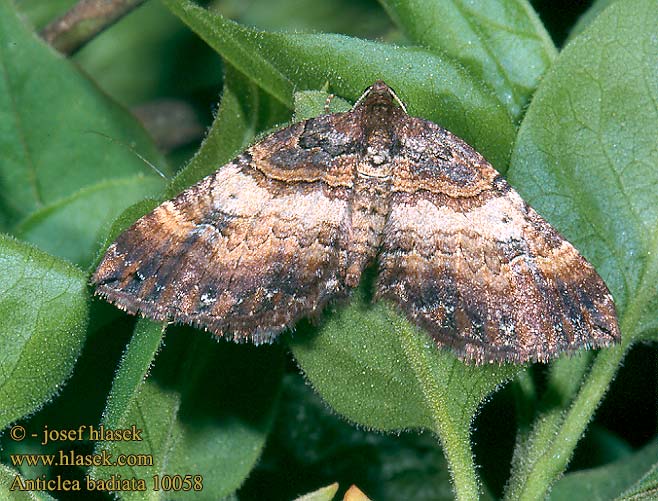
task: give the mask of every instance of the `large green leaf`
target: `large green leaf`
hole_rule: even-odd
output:
[[[578,440],[605,392],[627,347],[636,339],[654,337],[658,326],[656,312],[658,308],[658,207],[655,196],[658,185],[658,152],[655,139],[658,95],[658,40],[655,36],[658,14],[654,3],[648,0],[618,1],[606,9],[577,37],[567,46],[543,81],[521,127],[508,175],[511,183],[593,263],[610,288],[616,301],[623,338],[623,345],[600,353],[591,368],[581,367],[577,372],[587,375],[581,387],[573,389],[574,397],[556,403],[547,415],[540,415],[530,435],[518,444],[512,479],[509,484],[508,498],[535,499],[542,496],[565,467]],[[558,372],[572,370],[566,365],[552,368],[552,379],[559,380]]]
[[[294,355],[312,385],[335,410],[352,421],[367,427],[390,431],[402,429],[419,428],[430,430],[438,435],[450,467],[457,495],[461,499],[475,499],[478,495],[478,483],[475,474],[470,443],[470,426],[478,407],[491,392],[522,368],[514,365],[492,365],[481,367],[465,365],[448,352],[437,348],[428,335],[412,325],[383,303],[371,305],[363,289],[351,299],[350,305],[332,313],[316,332],[306,335],[296,334],[290,344]]]
[[[583,31],[604,9],[617,0],[595,0],[586,12],[579,18],[577,23],[574,25],[569,33],[568,41]]]
[[[541,78],[556,55],[556,49],[535,12],[526,0],[504,0],[474,3],[462,0],[454,0],[439,2],[432,0],[381,0],[381,2],[409,38],[416,44],[460,62],[480,80],[490,85],[498,98],[506,107],[516,121],[520,121],[527,105]]]
[[[24,491],[18,490],[19,485],[23,485],[26,479],[21,476],[19,472],[0,463],[0,494],[3,499],[14,501],[56,501],[54,498],[45,492],[33,491]]]
[[[648,471],[633,485],[621,494],[615,501],[649,501],[656,498],[658,491],[658,463],[654,463]]]
[[[84,187],[75,193],[33,213],[16,226],[13,231],[16,236],[33,243],[43,249],[85,267],[89,265],[94,256],[98,243],[106,230],[106,224],[130,204],[141,199],[148,194],[156,194],[162,190],[162,180],[153,176],[137,175],[106,180]]]
[[[238,20],[241,24],[258,27],[270,31],[284,31],[325,32],[340,33],[374,39],[388,35],[393,28],[391,21],[384,16],[379,5],[371,0],[278,0],[274,9],[271,0],[252,0],[248,3],[241,0],[223,0],[216,4],[219,11],[227,17]]]
[[[120,454],[142,454],[152,458],[153,463],[136,469],[129,467],[97,467],[92,472],[93,478],[102,479],[118,474],[127,478],[135,476],[146,480],[147,492],[120,492],[121,499],[184,499],[189,494],[153,490],[152,475],[200,475],[204,495],[217,499],[230,494],[238,488],[254,465],[263,447],[271,424],[282,367],[283,352],[277,347],[258,348],[251,346],[215,342],[210,336],[191,329],[178,329],[169,334],[167,345],[158,357],[147,381],[143,381],[160,341],[161,325],[142,320],[139,325],[127,350],[113,387],[103,423],[108,428],[129,428],[134,425],[141,430],[142,441],[124,442],[99,442],[96,452],[106,451],[116,457]]]
[[[85,336],[88,311],[85,275],[78,269],[63,261],[5,235],[0,235],[0,345],[2,349],[0,356],[0,430],[4,429],[8,424],[34,411],[58,392],[63,382],[67,379],[80,352]]]
[[[338,482],[344,492],[350,484],[357,484],[372,500],[383,501],[413,500],[418,501],[446,501],[455,499],[446,462],[432,434],[409,431],[393,435],[358,428],[333,413],[297,374],[289,374],[284,377],[279,412],[264,455],[259,465],[238,493],[241,499],[275,498],[280,499],[291,499],[299,492],[311,490],[319,485]]]
[[[622,312],[631,301],[636,302],[647,272],[654,270],[658,208],[655,202],[658,155],[655,145],[655,128],[658,118],[655,102],[658,89],[655,29],[656,11],[648,1],[626,1],[612,6],[601,14],[588,30],[570,44],[561,55],[558,67],[548,75],[521,128],[509,174],[510,180],[522,186],[521,193],[558,226],[597,267],[611,289]],[[627,43],[638,44],[629,54]],[[642,300],[652,300],[650,289]]]
[[[270,127],[285,118],[285,110],[280,104],[260,90],[257,86],[238,71],[227,64],[221,104],[216,117],[201,147],[190,162],[171,182],[166,192],[168,196],[173,196],[216,170],[229,161],[251,142],[259,129]]]
[[[521,127],[508,177],[526,199],[551,221],[597,268],[611,290],[622,318],[632,310],[634,332],[625,332],[626,336],[650,332],[658,326],[655,280],[657,269],[656,247],[658,243],[658,207],[655,196],[658,183],[658,154],[654,134],[658,118],[656,107],[658,88],[655,28],[656,12],[649,1],[628,1],[614,4],[604,11],[588,29],[565,48],[556,67],[546,77]],[[637,48],[629,53],[628,43],[633,43]]]
[[[404,48],[337,35],[272,33],[247,28],[197,6],[188,0],[165,0],[166,5],[230,63],[283,103],[292,106],[293,89],[319,89],[328,81],[332,91],[339,96],[353,100],[359,97],[363,90],[377,79],[383,79],[396,90],[409,107],[411,113],[438,122],[473,145],[501,170],[506,168],[515,131],[512,120],[505,109],[485,84],[471,76],[455,61],[419,48]]]
[[[550,501],[567,501],[577,499],[587,499],[593,501],[601,501],[613,499],[634,488],[634,484],[640,481],[648,473],[658,465],[658,442],[654,440],[639,451],[616,462],[600,467],[568,474],[558,481],[552,489],[550,497]]]
[[[122,108],[113,102],[71,64],[42,42],[21,23],[10,2],[0,2],[0,151],[0,226],[7,230],[13,230],[16,224],[25,218],[21,236],[46,247],[49,252],[75,260],[85,266],[91,258],[100,229],[118,215],[122,209],[147,195],[157,193],[163,186],[162,181],[134,154],[118,142],[131,145],[141,154],[160,166],[164,166],[164,160],[137,121]],[[153,178],[146,182],[140,175]],[[55,230],[59,237],[52,239]]]

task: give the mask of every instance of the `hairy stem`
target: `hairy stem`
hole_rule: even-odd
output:
[[[469,423],[460,423],[455,421],[448,411],[448,407],[434,375],[429,368],[431,364],[426,361],[426,352],[423,348],[423,338],[403,324],[397,326],[404,351],[416,375],[431,415],[432,425],[432,431],[438,435],[451,473],[456,499],[465,501],[479,499],[479,484],[470,444]]]

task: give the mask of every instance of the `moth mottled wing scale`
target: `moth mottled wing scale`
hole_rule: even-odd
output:
[[[482,156],[460,139],[431,122],[411,117],[399,131],[401,147],[391,191],[391,202],[380,254],[377,297],[391,299],[417,324],[426,329],[438,344],[450,348],[462,358],[480,363],[487,361],[546,361],[561,352],[569,352],[584,347],[607,346],[619,338],[613,301],[608,289],[590,264],[518,195]]]
[[[345,252],[341,241],[348,209],[349,183],[354,154],[341,154],[331,158],[313,138],[315,132],[341,122],[341,116],[326,116],[293,125],[266,138],[236,159],[139,220],[110,246],[92,279],[100,295],[130,313],[140,313],[155,320],[184,322],[204,328],[219,336],[258,343],[268,341],[303,317],[317,314],[329,299],[345,294],[344,273]],[[341,138],[347,145],[352,140]]]
[[[454,135],[431,122],[409,116],[400,100],[384,82],[374,83],[349,112],[322,116],[292,125],[262,139],[230,163],[139,220],[111,245],[92,279],[98,293],[129,313],[140,313],[157,320],[189,323],[236,341],[268,342],[302,317],[317,315],[329,300],[348,294],[359,282],[364,268],[376,259],[379,270],[374,297],[393,301],[413,322],[427,330],[438,345],[450,348],[461,359],[478,363],[541,361],[584,347],[604,347],[620,339],[612,296],[591,265],[519,196],[480,154]]]

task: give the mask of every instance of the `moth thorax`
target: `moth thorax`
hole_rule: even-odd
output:
[[[372,130],[365,145],[363,156],[357,167],[358,174],[363,177],[374,178],[387,178],[391,175],[392,165],[391,142],[390,134],[384,129]]]
[[[357,165],[357,171],[360,177],[385,179],[390,177],[392,172],[391,156],[388,148],[381,148],[374,145],[369,145],[366,149],[365,154],[361,161]]]

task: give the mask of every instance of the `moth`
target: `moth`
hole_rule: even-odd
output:
[[[346,296],[358,285],[365,267],[376,266],[374,299],[391,301],[413,322],[426,330],[439,347],[447,347],[463,360],[476,363],[546,361],[560,353],[587,347],[605,347],[621,338],[612,296],[594,268],[528,204],[476,150],[448,131],[427,120],[410,116],[391,88],[379,80],[369,87],[349,112],[329,114],[290,125],[260,140],[232,161],[135,222],[108,249],[92,278],[97,294],[126,311],[160,321],[174,321],[193,325],[238,342],[268,343],[303,317],[315,315],[331,300]]]

